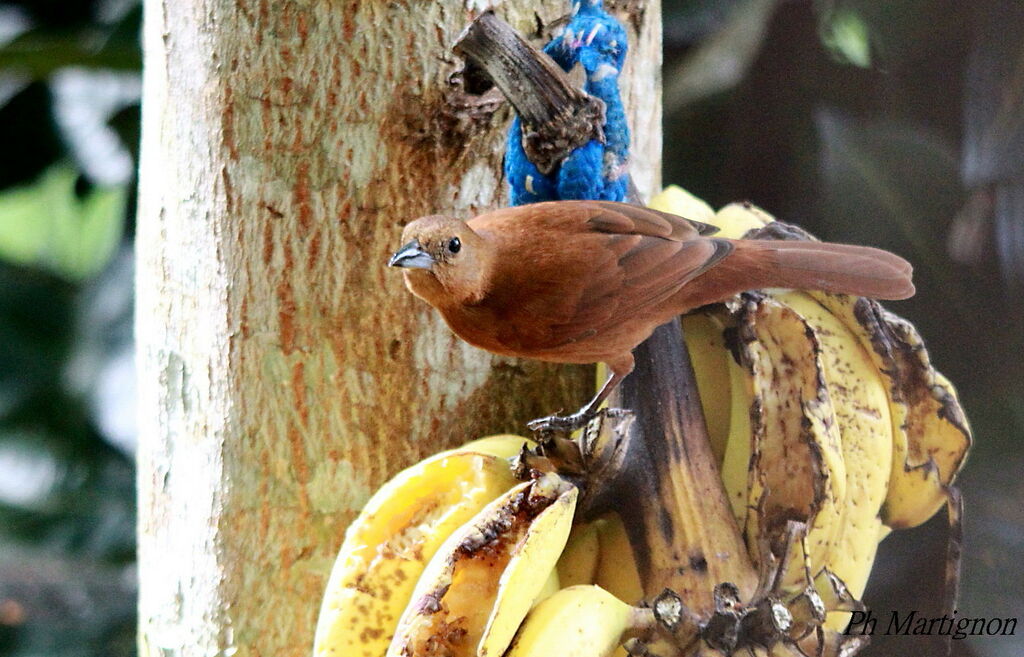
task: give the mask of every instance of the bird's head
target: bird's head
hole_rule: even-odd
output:
[[[483,297],[483,288],[488,262],[488,251],[486,242],[462,220],[440,215],[432,215],[417,219],[405,226],[402,237],[403,246],[390,257],[389,266],[403,268],[406,285],[415,294],[437,307],[449,303],[474,303]]]

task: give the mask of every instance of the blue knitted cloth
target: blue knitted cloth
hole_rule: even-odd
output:
[[[568,72],[579,62],[586,74],[585,92],[603,100],[606,106],[605,144],[592,140],[572,152],[555,171],[546,177],[529,161],[523,149],[521,121],[517,115],[510,126],[505,163],[505,173],[510,186],[510,204],[516,205],[553,200],[581,199],[622,201],[626,197],[628,185],[627,169],[629,145],[629,132],[617,82],[627,53],[627,35],[620,23],[603,9],[603,0],[580,0],[574,4],[574,12],[570,21],[543,50]]]

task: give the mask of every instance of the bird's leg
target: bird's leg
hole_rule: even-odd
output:
[[[601,405],[618,385],[633,370],[633,358],[629,353],[628,364],[625,358],[622,362],[608,363],[610,371],[609,377],[595,396],[577,412],[567,416],[553,415],[533,420],[527,423],[528,428],[533,432],[549,431],[571,432],[581,428],[596,416]]]
[[[622,374],[612,372],[598,393],[584,406],[578,411],[568,416],[553,415],[529,421],[527,425],[531,431],[558,431],[569,432],[574,431],[584,426],[597,415],[598,409],[616,386],[626,377]]]

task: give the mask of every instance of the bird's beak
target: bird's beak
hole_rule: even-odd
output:
[[[418,241],[414,239],[403,246],[390,258],[388,265],[392,267],[431,269],[436,262],[434,258],[424,250]]]

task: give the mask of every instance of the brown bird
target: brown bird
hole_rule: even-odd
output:
[[[611,374],[596,396],[578,412],[566,417],[553,416],[532,422],[529,427],[570,430],[587,423],[613,388],[634,369],[633,349],[663,323],[694,308],[725,300],[742,291],[769,287],[819,290],[885,299],[901,299],[914,295],[910,264],[894,254],[875,248],[810,241],[739,240],[710,237],[718,228],[667,213],[623,203],[592,201],[558,201],[501,209],[465,221],[441,215],[426,216],[409,223],[403,231],[404,246],[391,257],[388,265],[403,268],[407,289],[440,311],[452,331],[471,344],[497,354],[563,363],[606,363]]]

